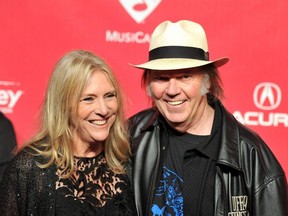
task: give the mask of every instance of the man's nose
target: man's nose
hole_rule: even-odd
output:
[[[178,80],[175,78],[170,78],[168,82],[168,85],[166,89],[166,94],[171,95],[175,95],[180,93],[180,89],[178,84]]]

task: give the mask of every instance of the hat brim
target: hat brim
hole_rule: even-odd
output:
[[[145,63],[136,65],[132,64],[128,64],[136,68],[142,69],[161,70],[174,70],[192,68],[198,67],[210,64],[212,64],[216,67],[218,67],[222,66],[228,62],[230,60],[229,59],[225,57],[212,61],[206,61],[194,59],[180,58],[167,58],[152,60]]]

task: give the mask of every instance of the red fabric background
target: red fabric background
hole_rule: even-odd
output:
[[[156,25],[165,20],[176,21],[180,19],[189,19],[201,23],[207,32],[211,60],[227,55],[231,61],[220,69],[223,80],[226,98],[223,102],[230,111],[240,120],[252,129],[258,132],[267,143],[288,174],[288,140],[286,134],[288,130],[288,87],[287,58],[286,53],[288,46],[288,29],[286,25],[288,18],[288,1],[284,0],[249,1],[213,0],[184,0],[180,1],[148,0],[107,0],[103,1],[89,0],[84,1],[76,0],[51,0],[47,1],[35,0],[18,1],[14,0],[5,1],[1,0],[0,5],[0,108],[12,121],[17,134],[17,138],[20,144],[33,133],[38,110],[43,98],[48,79],[55,63],[64,54],[73,49],[86,49],[91,50],[103,57],[114,69],[128,97],[127,117],[149,105],[147,98],[140,86],[141,71],[130,67],[127,63],[141,63],[147,59],[149,37]],[[277,103],[274,108],[269,105]],[[266,107],[256,106],[260,104]]]

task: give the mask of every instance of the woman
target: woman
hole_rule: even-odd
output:
[[[1,215],[115,215],[135,215],[134,208],[134,200],[127,170],[128,166],[130,150],[124,123],[123,99],[116,79],[108,65],[100,58],[88,51],[79,50],[68,53],[57,63],[50,80],[42,110],[42,123],[39,131],[16,156],[9,166],[0,187],[0,209]]]

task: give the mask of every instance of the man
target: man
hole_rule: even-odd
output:
[[[264,216],[288,216],[287,187],[285,173],[271,151],[261,138],[254,132],[237,122],[231,113],[227,111],[220,101],[223,94],[218,68],[228,62],[228,58],[221,58],[213,61],[209,60],[208,46],[204,29],[197,23],[185,20],[174,23],[166,21],[157,26],[151,37],[148,62],[132,66],[144,70],[142,82],[153,102],[153,108],[140,112],[129,119],[133,158],[133,172],[136,206],[139,215],[194,215]]]
[[[14,128],[10,120],[1,112],[0,113],[0,182],[6,169],[8,163],[13,157],[13,151],[17,146],[16,138]]]

